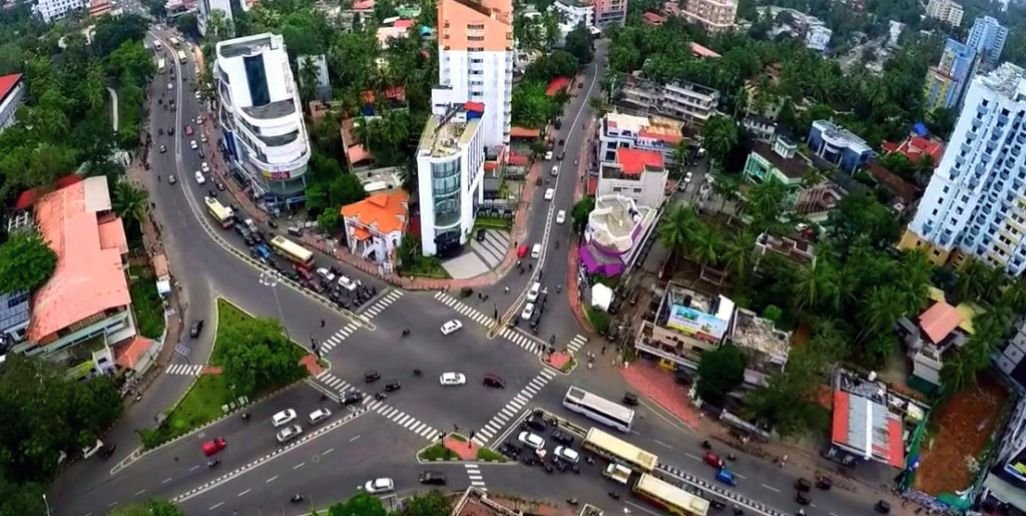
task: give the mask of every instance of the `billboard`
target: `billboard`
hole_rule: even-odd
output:
[[[690,335],[705,339],[720,340],[726,333],[729,322],[718,318],[713,314],[702,312],[693,308],[675,304],[671,306],[667,326]]]

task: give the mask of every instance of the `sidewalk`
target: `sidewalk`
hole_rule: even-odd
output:
[[[579,289],[577,273],[579,262],[578,248],[582,244],[575,233],[571,240],[571,245],[568,253],[568,262],[566,283],[568,300],[573,314],[583,331],[590,337],[594,336],[596,332],[585,314]],[[574,205],[586,195],[586,188],[588,181],[588,156],[592,138],[588,138],[580,151],[578,173],[573,197]],[[587,134],[592,134],[595,129],[595,120],[588,124]]]

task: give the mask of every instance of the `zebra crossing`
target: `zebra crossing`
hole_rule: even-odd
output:
[[[484,482],[483,477],[477,464],[465,464],[465,467],[471,486],[482,490],[487,491],[486,483]]]
[[[168,374],[188,376],[199,376],[204,366],[203,364],[174,363],[168,366],[165,372]]]
[[[588,342],[588,338],[578,333],[571,341],[567,348],[570,354],[575,353]]]
[[[350,322],[340,329],[334,334],[325,340],[320,344],[320,348],[323,353],[330,352],[332,349],[340,344],[353,333],[360,328],[354,323]]]
[[[400,426],[428,440],[435,440],[442,432],[418,420],[414,417],[383,402],[366,397],[363,406],[385,417]],[[316,375],[316,379],[325,385],[332,391],[340,395],[346,391],[362,391],[344,380],[327,371]]]
[[[403,296],[403,292],[401,290],[391,289],[384,294],[374,303],[369,307],[365,309],[362,313],[372,318],[378,315]]]
[[[509,327],[505,327],[500,333],[501,336],[506,339],[529,352],[535,354],[541,354],[543,346],[534,339],[521,332]]]
[[[502,430],[530,401],[557,373],[549,368],[541,370],[537,376],[533,379],[516,395],[488,422],[482,428],[476,432],[473,442],[480,446],[484,446]]]
[[[450,295],[443,292],[436,292],[434,298],[458,312],[460,314],[484,326],[489,326],[494,323],[495,319],[462,302]]]

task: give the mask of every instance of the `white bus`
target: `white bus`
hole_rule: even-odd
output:
[[[614,436],[596,428],[591,428],[582,444],[583,448],[587,449],[615,463],[627,466],[634,470],[644,473],[651,473],[658,464],[658,457]]]
[[[169,42],[173,47],[177,47],[176,48],[180,46],[181,42],[177,37],[171,37],[169,38]]]
[[[222,228],[227,229],[233,227],[234,221],[232,209],[221,204],[216,198],[208,196],[204,199],[207,207],[208,213],[220,224]]]
[[[635,414],[634,410],[600,397],[577,387],[571,386],[564,397],[563,404],[568,410],[582,414],[589,418],[624,432],[629,432],[632,426]]]
[[[708,514],[710,505],[709,501],[688,492],[660,479],[648,474],[643,474],[638,481],[634,488],[635,493],[657,504],[672,514],[683,516],[704,516]]]
[[[162,74],[165,73],[166,69],[166,63],[165,59],[161,58],[159,58],[157,63],[158,73]]]
[[[187,62],[186,55],[184,51],[179,50],[178,52],[177,50],[177,56],[181,64],[185,64]]]

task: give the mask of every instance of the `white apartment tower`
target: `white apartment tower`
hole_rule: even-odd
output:
[[[460,105],[469,102],[484,104],[484,118],[480,121],[484,146],[491,148],[508,144],[510,135],[512,78],[514,59],[513,45],[512,4],[510,0],[438,0],[439,86],[432,90],[433,114],[443,116],[451,105]]]
[[[306,174],[311,151],[296,83],[293,77],[282,35],[266,33],[218,42],[216,48],[216,65],[214,70],[220,104],[219,115],[226,153],[235,174],[252,188],[253,195],[264,208],[271,211],[305,200]]]
[[[83,8],[87,5],[87,0],[38,0],[34,8],[44,22],[48,24],[65,17],[70,13]]]
[[[233,16],[230,0],[198,0],[197,4],[198,8],[197,23],[197,27],[201,35],[206,36],[208,24],[212,14],[216,11],[221,11],[226,22],[230,24],[233,22]],[[244,1],[241,5],[245,5]]]
[[[1006,62],[988,75],[977,75],[972,81],[951,139],[900,245],[904,249],[923,248],[934,263],[941,264],[950,260],[957,264],[968,255],[1017,276],[1026,268],[1026,154],[1026,70]]]

